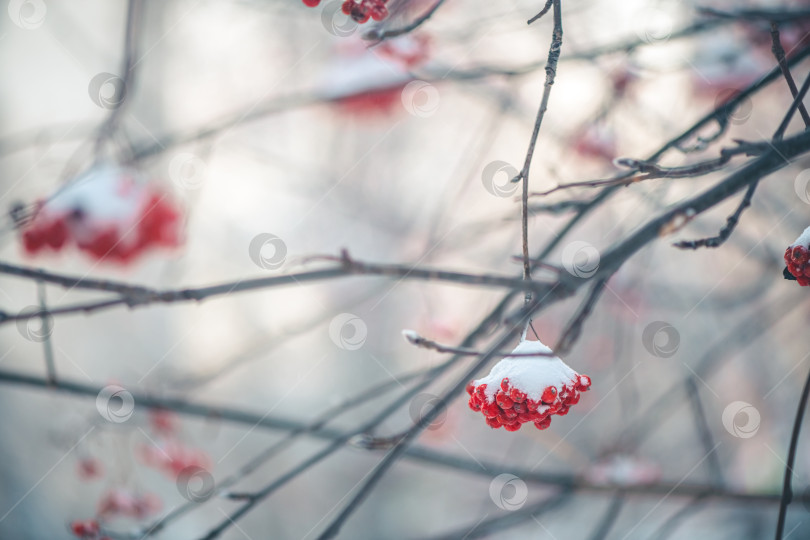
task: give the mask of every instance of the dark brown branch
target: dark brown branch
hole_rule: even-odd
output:
[[[749,187],[739,206],[733,214],[727,218],[727,223],[720,231],[717,236],[694,240],[677,242],[673,244],[674,247],[682,249],[691,249],[695,250],[701,247],[714,248],[719,247],[727,241],[735,229],[744,210],[750,206],[753,195],[759,182],[754,182]]]
[[[125,94],[124,101],[112,108],[105,121],[99,129],[95,144],[97,156],[105,140],[109,139],[115,132],[125,109],[130,101],[126,98],[126,94],[131,88],[135,78],[135,67],[137,63],[137,54],[138,32],[140,27],[144,3],[143,0],[129,0],[128,4],[125,27],[124,48],[124,57],[122,63],[122,90]]]
[[[557,510],[571,500],[572,496],[569,490],[564,490],[541,501],[501,515],[478,522],[470,526],[466,526],[449,533],[431,538],[431,540],[451,540],[480,538],[502,532],[551,511]]]
[[[173,303],[204,300],[213,297],[261,289],[360,275],[384,276],[389,278],[444,281],[460,284],[490,286],[532,291],[539,293],[547,291],[552,284],[546,282],[528,281],[518,278],[483,274],[479,275],[458,272],[410,267],[406,265],[366,263],[352,259],[345,254],[341,258],[329,257],[319,258],[342,261],[339,266],[324,269],[263,278],[246,279],[204,287],[161,291],[109,281],[66,276],[4,264],[0,268],[0,272],[7,271],[12,274],[55,283],[68,287],[101,290],[121,294],[119,298],[49,309],[47,315],[55,316],[83,312],[87,313],[122,305],[133,307],[156,303]],[[0,313],[0,323],[26,319],[41,315],[24,312],[16,314]]]
[[[547,0],[545,5],[541,11],[537,14],[527,21],[527,25],[530,25],[541,18],[551,9],[553,0]]]
[[[782,540],[786,516],[787,507],[793,499],[792,484],[792,478],[794,474],[793,466],[794,466],[799,437],[808,400],[810,393],[810,371],[805,382],[794,419],[794,423],[792,431],[786,465],[785,469],[782,493],[775,536],[775,540]]]
[[[408,342],[418,347],[443,353],[457,354],[463,356],[480,356],[486,353],[481,351],[469,348],[459,347],[444,345],[428,339],[411,330],[404,330],[403,335]],[[509,357],[531,357],[541,356],[553,357],[558,355],[555,352],[545,353],[540,352],[524,353],[514,353],[510,351],[508,352],[496,352],[496,356]]]
[[[605,511],[602,518],[590,536],[588,540],[605,540],[615,524],[625,503],[625,498],[623,493],[619,492],[612,499]]]
[[[410,459],[427,464],[468,472],[488,477],[503,473],[512,473],[525,481],[591,493],[613,494],[618,486],[627,494],[669,495],[675,497],[692,497],[700,495],[725,500],[755,503],[775,504],[781,500],[781,493],[742,492],[683,482],[677,484],[663,483],[621,486],[593,483],[573,474],[556,472],[538,472],[480,459],[476,461],[421,446],[414,446],[406,450],[405,455]],[[275,416],[229,408],[213,407],[168,397],[160,397],[130,389],[137,408],[154,408],[170,410],[185,415],[231,422],[266,429],[294,432],[307,429],[308,425],[298,421]],[[0,384],[43,389],[48,392],[70,394],[95,399],[104,387],[62,380],[51,386],[45,378],[0,370]],[[305,433],[318,439],[333,440],[342,436],[342,432],[326,427],[322,427]],[[801,495],[794,500],[810,502],[810,495]]]
[[[625,158],[617,160],[617,164],[632,169],[632,171],[610,179],[576,182],[559,185],[543,192],[533,192],[530,196],[545,196],[561,190],[580,187],[590,187],[628,186],[635,183],[652,179],[665,178],[674,179],[699,177],[722,169],[734,156],[743,154],[749,156],[755,156],[760,155],[769,148],[769,142],[747,143],[737,141],[738,146],[734,148],[721,149],[720,157],[685,166],[673,167],[666,167],[647,161]]]
[[[772,51],[784,78],[795,101],[798,95],[798,90],[787,63],[784,49],[781,43],[778,23],[772,20],[771,25]],[[806,127],[810,127],[810,115],[801,101],[798,101],[798,109]]]
[[[781,140],[792,118],[799,106],[803,101],[810,87],[810,74],[807,75],[798,93],[795,97],[783,119],[776,131],[774,135],[774,140]]]
[[[554,349],[556,353],[562,356],[568,353],[579,338],[585,321],[590,315],[594,307],[601,295],[605,287],[610,276],[598,279],[592,286],[586,298],[581,304],[573,318],[568,324],[559,341]]]
[[[375,29],[365,34],[364,39],[380,41],[403,35],[412,32],[421,26],[430,19],[439,8],[444,4],[445,0],[436,0],[434,4],[425,12],[410,23],[402,27],[389,30],[380,31]]]

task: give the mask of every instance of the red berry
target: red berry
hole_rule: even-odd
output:
[[[467,384],[466,389],[467,393],[470,395],[472,395],[475,389],[474,381],[471,381]]]
[[[488,425],[493,428],[498,428],[502,427],[500,421],[496,418],[486,418],[486,420],[485,420],[487,424]]]
[[[319,5],[320,1],[321,0],[303,0],[303,3],[308,7],[315,7]]]
[[[557,389],[552,386],[548,386],[544,391],[541,397],[542,402],[547,403],[552,403],[555,399],[557,395]]]
[[[71,530],[74,535],[79,538],[95,538],[100,532],[100,528],[97,521],[90,519],[92,520],[74,521],[71,525]]]
[[[512,400],[508,396],[507,394],[500,390],[496,395],[496,403],[503,408],[511,408],[514,404]]]
[[[500,412],[500,408],[494,403],[489,403],[482,405],[481,409],[485,416],[489,418],[493,418],[498,416]]]
[[[788,271],[795,277],[800,286],[806,286],[809,282],[807,278],[810,278],[810,253],[810,249],[801,245],[787,248],[784,257]]]
[[[551,422],[551,418],[552,417],[548,416],[543,419],[535,422],[535,426],[539,429],[542,430],[546,429],[550,426]]]
[[[504,428],[508,431],[512,432],[517,431],[521,428],[521,424],[518,422],[510,424],[504,424]]]
[[[526,398],[526,393],[522,392],[516,388],[512,388],[509,395],[513,402],[520,403],[524,402]]]
[[[505,392],[510,392],[509,379],[505,378],[501,381],[500,385],[501,389]]]

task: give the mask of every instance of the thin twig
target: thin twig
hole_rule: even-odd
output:
[[[807,94],[808,90],[810,90],[810,72],[805,79],[798,93],[795,97],[783,119],[776,131],[774,135],[774,140],[782,140],[785,132],[793,116]]]
[[[46,378],[52,384],[56,382],[56,372],[51,334],[50,328],[51,324],[50,318],[47,314],[47,308],[46,287],[43,281],[37,281],[37,287],[40,310],[39,312],[40,316],[41,332],[43,332],[43,351],[45,360],[46,372]]]
[[[610,276],[601,278],[592,284],[591,290],[586,298],[580,305],[576,313],[566,327],[555,348],[556,353],[563,356],[568,353],[579,338],[585,321],[591,313],[605,287]]]
[[[530,25],[541,18],[551,9],[553,0],[547,0],[545,5],[541,11],[527,21],[527,25]]]
[[[625,498],[623,493],[619,492],[612,498],[601,519],[590,536],[588,540],[604,540],[609,534],[618,519],[620,513],[625,502]]]
[[[403,330],[403,335],[408,342],[418,347],[443,353],[450,353],[465,356],[482,356],[484,352],[470,348],[449,346],[435,342],[424,337],[412,330]],[[550,352],[546,353],[542,352],[520,353],[510,352],[496,352],[495,355],[505,357],[553,357],[558,355],[554,352]]]
[[[810,393],[810,371],[805,382],[794,419],[794,422],[785,469],[784,479],[777,524],[775,536],[775,540],[782,540],[785,523],[787,508],[793,498],[792,487],[792,478],[794,474],[793,468],[795,461],[798,442],[806,407]]]
[[[695,375],[691,375],[685,379],[685,383],[696,426],[705,452],[711,483],[719,488],[723,486],[723,471],[717,453],[712,451],[716,446],[716,444],[707,420],[700,396]]]
[[[714,248],[719,247],[725,243],[731,235],[738,224],[743,211],[751,205],[751,201],[759,182],[754,182],[749,187],[741,202],[734,213],[728,217],[726,225],[720,230],[718,235],[706,238],[688,241],[680,241],[673,244],[674,247],[681,249],[691,249],[695,250],[701,247]]]
[[[409,33],[417,29],[430,19],[440,7],[444,4],[445,0],[436,0],[434,4],[425,12],[410,23],[402,27],[389,30],[372,30],[364,35],[364,39],[381,41]]]
[[[781,43],[778,23],[772,20],[771,25],[772,51],[777,61],[779,67],[786,81],[794,101],[798,95],[798,90],[787,63],[784,49]],[[810,115],[801,101],[799,101],[797,106],[806,127],[810,127]]]

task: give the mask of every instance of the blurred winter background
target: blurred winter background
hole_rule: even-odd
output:
[[[542,1],[447,1],[429,22],[394,46],[366,50],[358,29],[339,17],[337,0],[311,9],[296,0],[146,0],[136,30],[137,47],[131,85],[119,94],[127,5],[124,0],[12,0],[0,16],[0,197],[4,210],[44,198],[99,157],[141,168],[183,211],[185,243],[179,249],[154,251],[127,266],[99,263],[74,248],[35,257],[25,256],[11,217],[5,217],[0,244],[2,262],[72,275],[106,278],[168,290],[318,269],[312,255],[337,255],[343,247],[358,260],[520,276],[520,206],[506,177],[522,165],[542,90],[552,21],[550,15],[527,27]],[[495,538],[761,538],[773,535],[793,417],[808,366],[807,306],[796,283],[782,280],[782,252],[807,224],[806,158],[763,181],[736,232],[720,250],[675,250],[672,241],[714,235],[739,203],[737,196],[641,251],[612,278],[567,362],[594,382],[579,404],[547,430],[494,431],[460,399],[415,444],[472,464],[471,471],[407,457],[399,461],[342,530],[342,538],[490,537]],[[412,347],[400,337],[404,327],[443,343],[458,344],[501,299],[505,290],[437,282],[356,276],[227,295],[205,301],[102,310],[54,317],[50,339],[58,379],[102,387],[113,383],[134,391],[306,422],[367,388],[443,362],[447,355]],[[564,42],[560,66],[532,168],[531,191],[614,175],[614,157],[645,158],[734,93],[775,67],[767,21],[726,22],[682,38],[672,34],[703,18],[692,1],[567,1],[563,3]],[[219,482],[287,433],[209,418],[159,413],[137,406],[126,422],[108,422],[99,414],[94,397],[2,383],[0,390],[0,539],[70,539],[70,523],[95,517],[110,497],[141,502],[143,520],[109,513],[103,522],[113,531],[131,533],[187,500],[174,475],[149,461],[156,448],[200,465]],[[223,538],[315,538],[385,452],[347,445],[279,489],[223,534]],[[740,157],[721,172],[695,179],[653,180],[620,190],[564,235],[546,260],[559,266],[565,247],[578,240],[603,251],[667,206],[708,188],[749,158]],[[723,140],[698,155],[670,151],[661,163],[675,166],[713,157],[734,139],[768,140],[792,100],[781,78],[740,105]],[[0,371],[45,376],[44,343],[30,338],[33,321],[0,324]],[[531,199],[530,248],[537,255],[573,216],[577,206],[550,212],[543,204],[591,199],[598,191],[584,188]],[[231,489],[249,493],[274,481],[329,443],[303,435]],[[165,539],[201,538],[240,504],[215,495],[153,535]],[[422,407],[457,377],[465,359],[380,426],[375,434],[390,435],[412,426]],[[329,425],[339,433],[359,427],[414,383],[406,379]],[[39,303],[36,281],[1,275],[0,308],[11,314]],[[541,340],[553,346],[582,295],[545,309],[534,321]],[[66,306],[116,295],[46,285],[48,306]],[[263,269],[248,248],[260,233],[281,238],[285,255],[269,246],[263,256],[284,264]],[[792,539],[810,536],[810,507],[794,502],[786,525]],[[715,9],[803,9],[807,2],[704,2]],[[810,484],[810,460],[803,434],[793,478],[798,495]],[[804,25],[783,24],[783,43],[788,53],[808,45]],[[98,128],[121,103],[119,129],[96,147]],[[432,5],[416,1],[386,27],[399,27]],[[593,56],[588,51],[624,42],[640,46]],[[556,507],[528,514],[520,510],[558,496]],[[585,485],[560,498],[560,477]],[[501,516],[516,516],[488,530],[477,527]],[[804,81],[810,62],[794,67],[796,81]],[[622,495],[623,486],[664,486]],[[387,89],[372,96],[355,94],[366,87]],[[724,494],[767,494],[749,499]]]

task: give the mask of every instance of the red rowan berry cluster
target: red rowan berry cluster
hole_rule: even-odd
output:
[[[542,430],[549,427],[552,415],[566,415],[570,407],[580,400],[580,392],[589,390],[591,382],[589,377],[577,373],[555,356],[527,356],[531,353],[551,353],[550,349],[539,342],[523,341],[513,352],[514,356],[507,357],[495,365],[487,377],[468,383],[469,407],[476,412],[482,412],[488,425],[493,428],[503,427],[508,431],[518,431],[523,423],[533,422],[537,428]]]
[[[810,261],[810,250],[806,247],[799,245],[788,247],[784,255],[784,258],[789,272],[801,286],[806,286],[810,285],[810,264],[807,263]]]
[[[123,517],[129,517],[135,519],[143,519],[159,511],[162,505],[161,501],[156,495],[149,493],[133,493],[125,489],[117,488],[108,491],[103,495],[98,504],[97,515],[102,518]]]
[[[802,286],[806,286],[810,285],[810,248],[810,227],[808,227],[802,233],[785,251],[784,257],[786,264],[784,275],[786,279],[794,279]]]
[[[350,17],[355,21],[361,24],[367,22],[370,18],[376,21],[380,21],[386,18],[389,14],[386,6],[387,0],[345,0],[342,5],[342,12]],[[304,4],[309,7],[315,7],[320,4],[320,0],[303,0]]]
[[[97,521],[92,519],[90,520],[78,520],[71,523],[71,532],[75,537],[86,540],[106,540],[108,537],[101,537],[100,527]]]
[[[183,470],[193,466],[208,470],[211,466],[210,459],[206,453],[199,449],[187,446],[176,440],[170,440],[157,445],[150,443],[141,445],[138,451],[141,459],[145,465],[152,467],[163,472],[172,479],[177,478]]]
[[[23,245],[26,252],[33,255],[48,249],[58,251],[72,243],[96,259],[127,263],[147,249],[158,246],[175,248],[179,243],[180,215],[167,197],[150,186],[139,183],[137,172],[115,167],[102,167],[92,169],[57,192],[47,200],[40,202],[35,216],[22,232]]]
[[[78,474],[80,479],[88,481],[90,480],[94,480],[103,476],[104,472],[104,468],[99,460],[90,456],[85,456],[80,459],[78,463]]]

